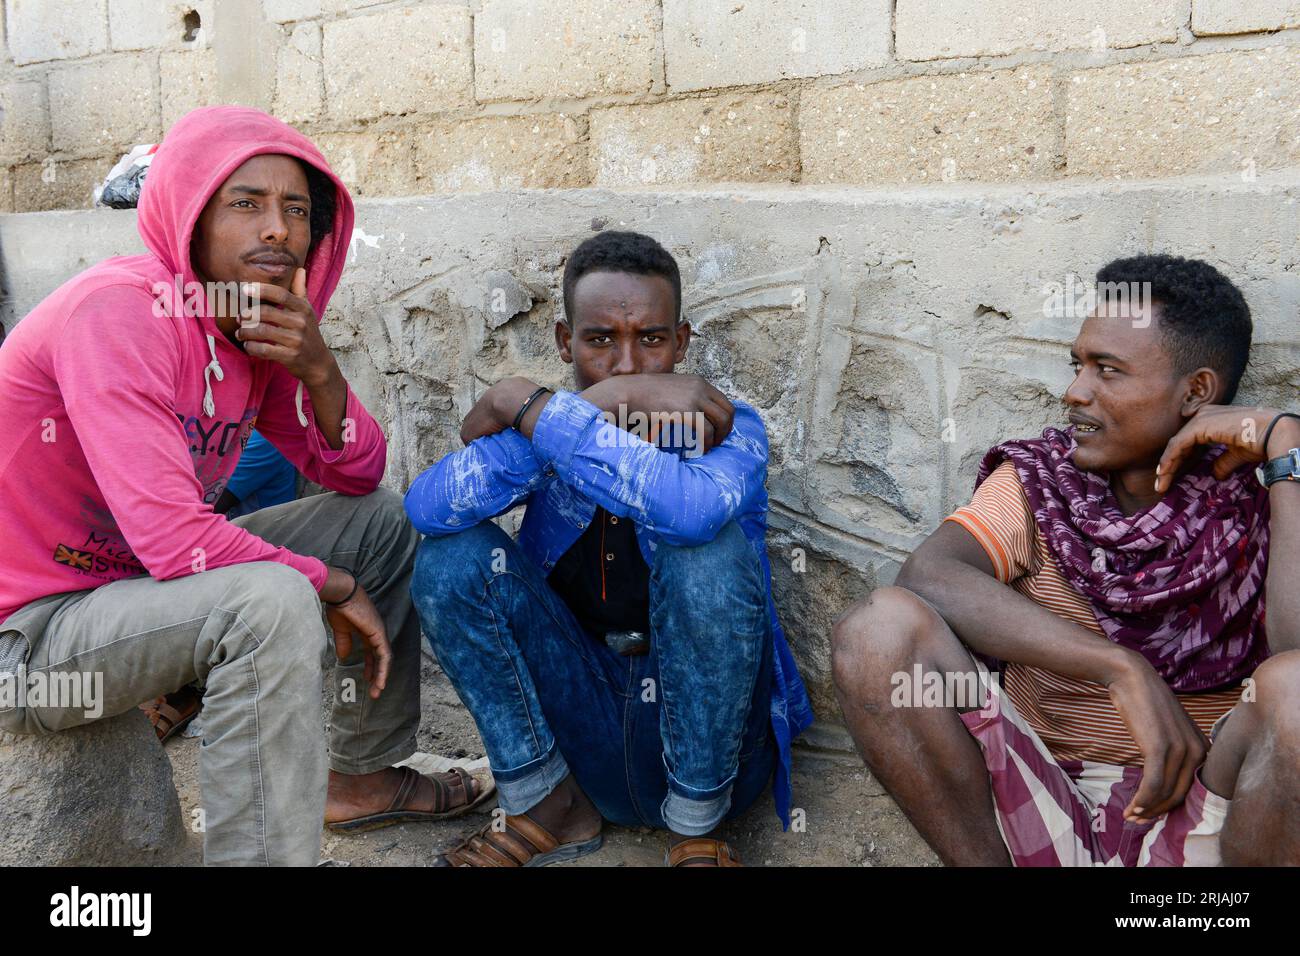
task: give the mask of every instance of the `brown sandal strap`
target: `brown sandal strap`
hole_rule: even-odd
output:
[[[444,855],[453,866],[523,867],[533,857],[551,852],[559,846],[558,840],[544,828],[525,815],[506,817],[506,830],[494,830],[494,821],[486,824]]]
[[[474,849],[482,856],[494,860],[493,865],[509,867],[522,867],[533,855],[515,838],[507,833],[494,831],[494,835],[498,839],[476,837],[472,840]]]
[[[670,849],[668,855],[669,866],[676,867],[695,861],[712,861],[718,866],[742,866],[739,857],[725,841],[703,837],[685,840]]]
[[[556,849],[559,845],[559,841],[546,829],[525,815],[506,817],[507,831],[514,830],[536,848],[538,854],[548,853]]]
[[[165,696],[139,706],[144,711],[152,726],[157,729],[160,723],[165,721],[167,725],[161,728],[163,732],[168,731],[183,719],[183,715],[169,704],[167,704]]]
[[[395,795],[384,812],[388,813],[398,811],[404,808],[417,789],[421,775],[411,767],[402,767],[403,774],[402,780]]]

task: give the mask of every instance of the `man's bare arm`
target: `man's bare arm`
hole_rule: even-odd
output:
[[[1182,802],[1208,750],[1208,743],[1163,679],[1141,655],[1055,615],[997,580],[988,556],[969,531],[947,521],[910,556],[896,582],[931,602],[966,645],[987,655],[1104,685],[1144,758],[1143,779],[1123,815],[1131,822],[1148,822]]]
[[[987,553],[971,534],[955,522],[944,522],[908,559],[895,582],[928,600],[968,647],[997,659],[1043,668],[1064,675],[1103,684],[1112,683],[1131,663],[1132,652],[1089,630],[1060,617],[998,581]]]
[[[1282,480],[1272,485],[1269,490],[1270,512],[1269,563],[1265,586],[1267,606],[1267,635],[1271,653],[1300,649],[1300,572],[1296,571],[1300,564],[1300,482]],[[1284,417],[1274,428],[1265,457],[1269,459],[1283,455],[1290,449],[1300,447],[1300,420]]]

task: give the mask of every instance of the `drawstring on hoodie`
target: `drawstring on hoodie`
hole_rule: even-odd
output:
[[[210,418],[215,416],[215,408],[210,377],[214,374],[218,382],[224,381],[224,372],[217,358],[214,337],[207,333],[206,338],[211,357],[211,361],[204,369],[205,393],[203,401],[203,407],[205,415]]]
[[[211,361],[204,369],[205,393],[203,401],[203,407],[205,415],[210,418],[215,416],[215,405],[212,391],[211,376],[215,374],[216,379],[219,383],[224,380],[224,371],[218,360],[216,353],[214,336],[206,333],[206,339],[211,357]],[[305,428],[309,426],[309,422],[305,414],[303,403],[304,386],[301,380],[297,384],[295,395],[295,406],[298,420],[301,426]]]

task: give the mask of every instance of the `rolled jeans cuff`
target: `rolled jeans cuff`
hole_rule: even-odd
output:
[[[546,798],[570,773],[567,763],[557,747],[552,745],[551,751],[544,757],[511,771],[498,771],[493,767],[493,773],[497,786],[498,805],[507,815],[514,816],[524,814]]]
[[[669,830],[685,836],[700,836],[713,830],[722,822],[731,806],[732,784],[728,783],[716,796],[699,799],[684,796],[671,786],[661,807],[661,814]]]

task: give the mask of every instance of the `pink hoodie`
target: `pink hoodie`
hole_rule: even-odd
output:
[[[211,317],[185,317],[180,294],[158,318],[158,285],[197,282],[189,257],[191,232],[208,199],[235,169],[255,154],[276,153],[298,157],[329,175],[338,189],[333,235],[317,244],[307,261],[308,297],[321,316],[343,270],[354,223],[352,199],[311,142],[291,127],[255,109],[215,107],[194,110],[175,124],[159,148],[147,176],[138,211],[138,227],[149,254],[108,259],[64,283],[29,313],[0,348],[0,622],[31,600],[147,573],[160,581],[243,562],[274,561],[299,569],[319,590],[328,574],[322,561],[273,546],[212,512],[255,426],[309,478],[336,491],[357,496],[375,490],[384,471],[387,447],[381,430],[349,388],[345,416],[355,422],[353,440],[333,451],[315,424],[309,399],[281,364],[249,357],[229,342]]]

